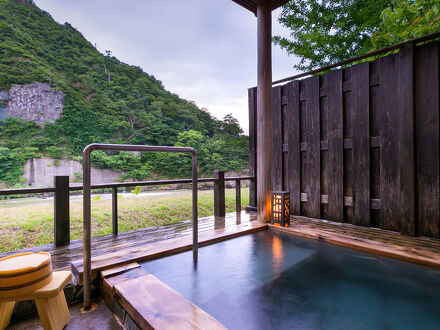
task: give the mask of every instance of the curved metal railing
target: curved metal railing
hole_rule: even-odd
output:
[[[160,152],[183,153],[190,153],[192,156],[192,210],[193,232],[193,254],[194,262],[197,262],[198,246],[198,216],[197,193],[197,153],[195,149],[186,147],[153,146],[143,145],[130,145],[108,144],[91,144],[86,146],[83,152],[83,255],[84,275],[83,279],[84,289],[84,310],[90,309],[91,303],[91,215],[91,166],[90,157],[92,152],[97,150],[108,151],[124,151],[147,152]]]

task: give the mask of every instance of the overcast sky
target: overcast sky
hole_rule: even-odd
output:
[[[194,101],[199,107],[207,108],[211,114],[220,119],[231,112],[238,120],[247,134],[248,127],[247,89],[256,85],[256,17],[251,13],[230,0],[132,0],[128,1],[102,0],[35,0],[36,4],[42,9],[50,13],[54,19],[60,23],[68,22],[78,30],[103,53],[108,50],[121,61],[131,65],[136,65],[163,82],[166,89],[188,100]],[[277,46],[273,46],[273,79],[277,80],[294,74],[293,64],[297,61],[294,57],[290,57]],[[281,9],[273,11],[273,34],[287,35],[288,31],[276,21]]]

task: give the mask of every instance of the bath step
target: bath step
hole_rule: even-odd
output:
[[[138,325],[143,329],[227,329],[222,324],[208,314],[162,282],[150,273],[141,277],[125,280],[114,285],[114,291],[117,298],[121,305]]]

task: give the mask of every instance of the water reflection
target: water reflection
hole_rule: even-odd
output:
[[[221,229],[225,228],[225,217],[214,216],[214,229]]]
[[[241,224],[241,212],[237,212],[235,213],[236,217],[236,223],[237,225]]]
[[[276,236],[274,236],[272,242],[272,248],[273,268],[274,273],[278,273],[281,269],[283,261],[283,243],[280,237]]]

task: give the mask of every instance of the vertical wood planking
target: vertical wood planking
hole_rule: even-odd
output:
[[[307,204],[306,208],[307,212],[307,216],[320,219],[321,213],[320,174],[320,111],[319,107],[320,103],[319,92],[319,76],[315,76],[308,79],[306,94],[307,101],[306,104],[306,121],[307,141],[306,164],[306,181]]]
[[[369,130],[369,63],[362,63],[352,67],[352,85],[353,87],[352,94],[354,102],[354,110],[352,114],[353,132],[352,154],[353,164],[353,224],[357,225],[370,226],[370,163]]]
[[[439,185],[439,81],[438,44],[437,42],[415,48],[415,61],[414,65],[415,85],[414,94],[415,98],[416,136],[415,140],[416,150],[416,178],[418,231],[418,235],[432,237],[439,237],[439,220],[440,216],[439,203],[440,198]]]
[[[249,112],[249,175],[255,177],[255,180],[251,180],[249,186],[249,202],[250,206],[257,207],[257,202],[256,193],[257,189],[256,172],[257,168],[256,159],[256,145],[257,141],[256,136],[257,133],[256,128],[256,88],[252,88],[248,90]]]
[[[272,89],[272,153],[272,180],[273,190],[282,190],[283,184],[283,172],[282,167],[283,163],[282,150],[282,140],[283,136],[282,127],[282,117],[281,94],[281,86],[277,86]]]
[[[400,111],[399,118],[399,177],[400,181],[399,202],[400,215],[396,221],[400,221],[399,227],[402,234],[415,236],[415,170],[414,147],[414,99],[413,84],[414,80],[413,73],[413,52],[413,43],[409,42],[400,48],[399,55],[398,105]]]
[[[291,214],[297,215],[301,215],[301,204],[300,200],[301,186],[300,180],[301,176],[300,171],[301,166],[300,161],[301,154],[300,147],[300,114],[299,81],[294,81],[286,85],[287,107],[287,119],[286,117],[288,132],[288,162],[289,166],[288,171],[289,171],[288,180],[289,178],[288,189],[291,194]]]
[[[352,115],[355,110],[355,104],[352,89],[351,87],[348,91],[343,91],[343,131],[344,139],[352,140],[353,136],[353,124]],[[344,163],[343,171],[344,179],[344,197],[353,197],[353,149],[344,149],[344,155],[343,159]],[[344,222],[349,223],[353,223],[353,206],[344,207]],[[343,84],[346,83],[352,85],[352,68],[347,68],[342,70],[343,78]]]
[[[373,62],[359,64],[346,69],[330,72],[320,77],[314,77],[289,83],[281,87],[281,99],[286,104],[284,108],[278,103],[279,89],[274,88],[273,119],[279,122],[272,125],[275,139],[273,146],[273,173],[282,173],[282,182],[277,181],[281,175],[275,174],[274,187],[291,190],[291,214],[348,222],[358,225],[378,227],[411,235],[440,237],[440,150],[439,41],[419,46],[408,43],[402,46],[399,53],[387,56]],[[352,202],[344,206],[345,197],[352,197]],[[321,195],[326,197],[321,205]]]
[[[380,142],[380,129],[381,125],[380,114],[380,82],[377,81],[372,87],[370,83],[370,138],[378,138]],[[380,144],[376,147],[371,146],[370,151],[370,195],[372,199],[380,199]],[[380,210],[372,209],[370,215],[370,227],[380,227]],[[378,60],[370,63],[370,82],[374,76],[378,80],[380,69]]]
[[[329,165],[328,188],[328,220],[337,221],[343,222],[344,214],[343,167],[343,102],[342,79],[342,70],[333,71],[328,74],[328,143]]]
[[[380,134],[381,138],[380,151],[380,156],[381,160],[380,167],[380,196],[381,202],[380,223],[380,227],[388,230],[399,231],[400,223],[399,217],[400,213],[399,203],[399,131],[398,127],[399,119],[399,97],[398,92],[399,70],[399,54],[383,57],[379,60],[381,76],[380,99]]]
[[[282,107],[282,156],[283,162],[282,167],[283,171],[282,173],[283,177],[282,184],[282,190],[287,191],[289,190],[288,184],[290,180],[289,177],[289,173],[287,170],[289,166],[288,161],[288,144],[289,136],[288,138],[289,131],[288,133],[287,110],[287,97],[286,95],[287,85],[283,85],[281,89]]]
[[[300,129],[300,189],[301,193],[306,193],[307,187],[307,165],[306,167],[307,159],[307,152],[302,149],[302,143],[307,144],[307,128],[306,121],[307,103],[304,98],[301,97],[301,95],[305,95],[305,92],[310,81],[310,79],[307,79],[299,81],[299,91],[300,105],[299,109]],[[307,202],[301,202],[300,207],[300,215],[307,215]]]
[[[326,92],[321,93],[322,90],[328,90],[327,85],[328,75],[320,75],[320,96],[319,100],[320,128],[320,144],[321,142],[320,151],[320,194],[328,196],[329,184],[328,180],[329,178],[329,170],[328,165],[329,161],[328,142],[328,127],[329,123],[328,104],[328,96]],[[320,217],[323,219],[328,219],[328,203],[321,203]],[[322,148],[323,143],[326,144],[326,148]]]

